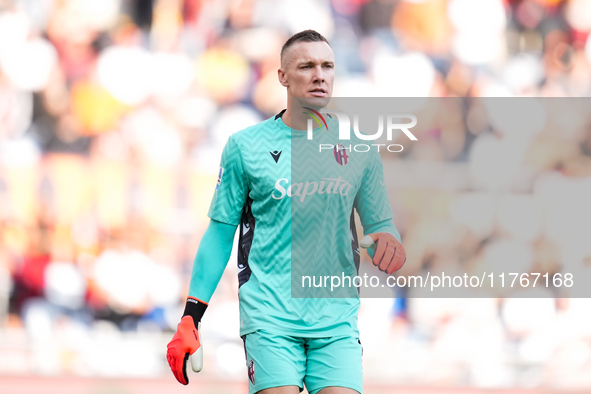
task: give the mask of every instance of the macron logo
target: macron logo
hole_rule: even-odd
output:
[[[277,163],[279,159],[282,152],[283,151],[279,151],[275,150],[274,152],[269,152],[275,161]]]

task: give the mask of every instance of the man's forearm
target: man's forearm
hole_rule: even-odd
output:
[[[216,288],[221,278],[230,257],[232,249],[234,236],[237,226],[211,220],[209,225],[202,238],[195,259],[192,272],[189,291],[189,297],[205,303],[208,303]]]

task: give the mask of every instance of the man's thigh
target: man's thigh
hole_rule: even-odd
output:
[[[327,387],[323,389],[322,389],[317,393],[320,394],[359,394],[359,392],[355,390],[349,388],[339,387]]]
[[[362,392],[362,348],[359,338],[348,336],[325,338],[306,338],[307,361],[306,376],[304,380],[306,387],[311,394],[345,394]]]

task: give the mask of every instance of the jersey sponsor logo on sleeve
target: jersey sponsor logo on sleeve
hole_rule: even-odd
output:
[[[222,179],[223,174],[224,172],[224,168],[222,167],[221,166],[219,171],[217,183],[215,190],[218,191],[220,187]]]

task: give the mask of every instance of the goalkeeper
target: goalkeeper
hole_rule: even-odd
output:
[[[353,394],[362,392],[361,344],[357,327],[359,297],[331,298],[291,298],[292,260],[297,234],[309,234],[313,226],[312,238],[304,243],[308,260],[338,261],[348,273],[359,269],[359,245],[354,227],[353,209],[357,210],[365,233],[374,243],[373,263],[381,270],[391,274],[403,265],[406,257],[395,226],[383,177],[382,164],[378,152],[348,152],[335,145],[334,153],[318,155],[313,168],[323,172],[321,176],[305,184],[316,186],[303,190],[303,184],[292,182],[292,161],[297,159],[293,142],[305,135],[307,116],[302,116],[301,108],[323,108],[331,98],[334,78],[334,54],[327,40],[315,31],[307,30],[296,34],[287,40],[281,51],[281,67],[278,71],[279,82],[287,89],[287,109],[264,121],[230,136],[222,154],[217,184],[209,211],[210,223],[202,238],[194,264],[186,307],[177,331],[168,346],[167,359],[175,377],[181,384],[188,384],[187,367],[190,359],[194,371],[201,370],[200,322],[230,257],[235,233],[239,227],[238,261],[240,334],[244,342],[250,394],[298,394],[305,387],[312,394]],[[315,211],[327,215],[312,224],[296,214],[304,202]],[[330,142],[330,133],[320,133],[313,143]],[[327,130],[339,130],[334,119],[328,119]]]

